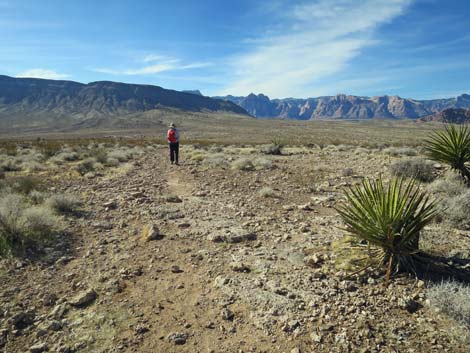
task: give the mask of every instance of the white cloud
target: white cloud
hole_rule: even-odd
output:
[[[31,69],[23,72],[17,75],[16,76],[16,77],[25,78],[38,78],[47,79],[60,80],[64,79],[69,78],[69,75],[59,73],[53,70],[44,69],[38,68],[34,69]]]
[[[150,75],[164,72],[173,71],[194,69],[207,67],[213,64],[209,62],[196,62],[187,64],[182,62],[180,59],[155,54],[151,54],[145,56],[141,61],[147,65],[138,68],[124,69],[97,68],[92,70],[96,72],[114,75]]]
[[[247,52],[232,58],[229,62],[231,83],[223,89],[222,94],[246,95],[251,92],[263,92],[273,97],[302,96],[329,76],[347,68],[349,62],[361,53],[361,50],[378,42],[374,37],[376,28],[402,14],[411,0],[321,0],[294,6],[287,10],[286,23],[281,33],[265,36],[252,41],[256,46]]]

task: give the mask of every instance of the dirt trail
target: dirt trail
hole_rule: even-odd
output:
[[[424,298],[414,279],[400,278],[391,289],[377,285],[374,278],[363,280],[344,280],[334,267],[328,246],[337,234],[337,217],[330,206],[340,198],[336,186],[344,180],[329,178],[322,190],[313,195],[294,180],[303,180],[307,174],[305,156],[288,162],[285,158],[276,159],[276,168],[263,171],[244,172],[217,168],[209,169],[197,164],[183,162],[181,166],[170,166],[164,149],[138,159],[125,174],[92,179],[64,180],[59,186],[61,191],[81,195],[86,201],[89,217],[70,220],[70,233],[75,235],[74,251],[67,259],[27,268],[15,266],[10,270],[8,284],[0,293],[4,300],[34,308],[38,322],[9,339],[5,352],[26,352],[33,343],[46,342],[51,352],[91,352],[106,353],[129,352],[199,352],[203,353],[294,352],[388,352],[417,350],[435,352],[464,352],[463,348],[449,338],[431,312],[424,308],[413,314],[404,310],[399,300],[412,295],[420,300]],[[51,312],[88,288],[95,288],[97,299],[83,308],[70,308],[57,319],[62,325],[59,331],[47,329],[39,334],[38,328],[51,322]],[[163,238],[146,242],[142,240],[142,228],[149,224],[158,226]],[[257,190],[268,184],[279,194],[271,198],[260,197]],[[44,305],[49,295],[57,298]],[[334,161],[348,159],[331,157]]]

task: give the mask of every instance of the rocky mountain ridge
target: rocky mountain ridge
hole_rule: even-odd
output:
[[[299,99],[295,98],[272,99],[262,94],[255,95],[253,93],[245,97],[230,96],[216,97],[230,101],[244,108],[252,115],[258,118],[272,118],[276,117],[288,119],[308,120],[321,119],[360,119],[383,118],[401,119],[405,118],[414,119],[433,114],[449,108],[470,108],[470,95],[466,93],[454,98],[426,100],[419,100],[404,98],[397,96],[383,96],[365,97],[341,94],[334,96],[326,96],[314,98]]]
[[[420,119],[420,121],[433,121],[445,123],[456,123],[461,124],[470,123],[470,109],[458,109],[450,108],[444,110],[441,112],[426,116]]]
[[[105,81],[93,82],[86,84],[70,81],[38,79],[34,78],[16,78],[0,75],[0,125],[9,125],[23,121],[29,124],[42,124],[48,119],[49,123],[66,122],[72,122],[77,123],[87,119],[102,119],[112,117],[119,117],[161,108],[179,109],[183,111],[200,112],[227,112],[244,115],[249,115],[243,108],[229,101],[211,98],[191,93],[186,93],[167,89],[157,86],[133,84]]]

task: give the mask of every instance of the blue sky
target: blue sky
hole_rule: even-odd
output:
[[[372,96],[385,94],[422,99],[453,96],[470,92],[470,0],[306,0],[226,1],[91,0],[0,0],[0,73],[12,76],[75,80],[82,82],[105,80],[151,84],[173,89],[199,89],[207,95],[263,93],[272,98],[297,97],[311,97],[341,93]]]

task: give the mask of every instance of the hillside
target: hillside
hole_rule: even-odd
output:
[[[16,78],[5,76],[0,76],[0,126],[6,127],[23,126],[70,126],[92,120],[99,125],[102,121],[137,113],[163,108],[170,108],[193,112],[226,112],[244,115],[248,115],[244,109],[228,101],[214,99],[194,94],[165,89],[157,86],[131,84],[103,81],[85,84],[69,81],[62,81],[28,78]]]
[[[457,109],[449,108],[451,109],[446,109],[441,112],[426,116],[420,119],[420,121],[433,121],[445,123],[454,123],[459,124],[470,123],[470,109]]]
[[[470,108],[470,95],[464,94],[455,98],[427,100],[419,100],[390,96],[363,97],[341,94],[334,96],[330,96],[302,99],[291,98],[271,100],[263,94],[251,94],[245,97],[238,97],[232,96],[218,97],[237,104],[247,110],[250,114],[259,118],[268,118],[279,117],[289,119],[309,120],[314,119],[336,119],[340,118],[353,119],[392,118],[404,118],[415,119],[442,111],[449,108]]]

